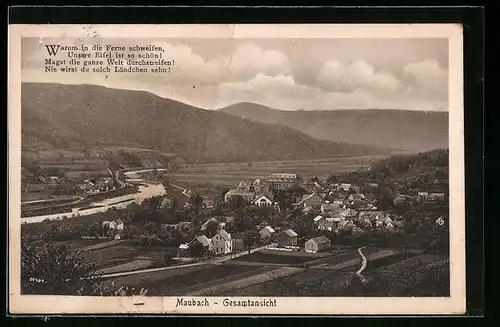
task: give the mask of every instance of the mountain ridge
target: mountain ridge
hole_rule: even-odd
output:
[[[245,102],[241,102],[219,109],[220,111],[262,123],[272,123],[290,127],[305,134],[318,139],[329,140],[359,144],[369,144],[377,146],[383,146],[416,152],[427,151],[440,148],[448,148],[448,112],[442,111],[428,111],[385,109],[358,109],[322,110],[302,110],[292,111],[270,108],[262,105]]]
[[[57,148],[65,148],[73,146],[97,146],[108,143],[129,143],[167,152],[180,154],[191,162],[212,162],[315,159],[342,156],[356,156],[391,153],[393,149],[377,146],[350,144],[343,142],[334,142],[317,139],[289,127],[278,124],[271,126],[239,117],[232,114],[199,108],[171,99],[166,99],[145,91],[122,90],[87,84],[81,85],[72,85],[45,83],[22,83],[22,123],[23,149],[32,149],[39,144],[49,144]]]

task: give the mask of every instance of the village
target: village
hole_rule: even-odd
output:
[[[299,188],[307,193],[300,195],[292,195],[293,205],[289,214],[298,213],[312,217],[310,224],[316,232],[327,231],[337,234],[343,231],[358,233],[368,229],[373,230],[380,229],[388,232],[403,228],[404,218],[390,212],[382,210],[377,207],[377,198],[371,193],[361,193],[361,188],[368,190],[380,187],[377,183],[370,183],[366,185],[354,185],[346,183],[337,183],[329,184],[309,179],[302,179],[295,174],[273,173],[266,180],[258,179],[251,181],[240,181],[235,187],[224,194],[224,204],[234,203],[261,208],[266,208],[278,213],[284,210],[276,200],[274,194],[295,188]],[[200,234],[188,242],[180,245],[178,249],[178,258],[225,255],[243,251],[252,242],[242,238],[241,233],[231,233],[227,231],[226,223],[234,221],[234,217],[228,216],[221,218],[210,218],[200,226]],[[259,225],[251,227],[256,231],[257,239],[255,243],[261,245],[266,245],[266,249],[278,251],[302,251],[313,253],[330,249],[332,241],[325,235],[316,236],[298,233],[291,228],[284,228],[282,223],[272,225],[267,221],[262,221]],[[445,203],[445,192],[418,192],[417,196],[399,195],[393,200],[396,202],[409,199],[422,203]],[[214,226],[216,234],[208,236],[202,233],[207,230],[207,226]]]
[[[448,252],[447,235],[444,231],[448,222],[448,182],[446,172],[441,167],[440,153],[436,157],[432,154],[419,155],[405,160],[393,158],[357,171],[332,175],[326,178],[287,172],[269,173],[266,177],[241,179],[231,186],[227,184],[182,182],[171,178],[167,169],[159,168],[137,167],[115,175],[114,183],[142,190],[142,198],[139,202],[128,199],[132,194],[115,203],[109,199],[103,200],[110,205],[93,209],[81,209],[78,216],[56,214],[54,218],[22,225],[23,242],[37,246],[42,252],[44,244],[57,246],[64,244],[74,251],[80,251],[95,268],[95,272],[107,280],[136,285],[135,274],[143,275],[151,288],[156,278],[165,282],[175,275],[178,283],[159,284],[158,294],[170,294],[191,286],[211,293],[204,285],[220,274],[231,280],[241,278],[240,284],[258,288],[261,293],[275,278],[284,282],[294,274],[310,274],[316,271],[339,271],[347,273],[363,266],[361,260],[369,260],[369,267],[399,262],[410,255],[441,262],[444,254]],[[197,274],[197,266],[208,272],[197,282],[190,277]],[[432,162],[415,164],[423,156]],[[418,174],[406,174],[407,169],[418,169]],[[405,175],[388,173],[387,166],[392,171],[402,171]],[[270,277],[265,271],[274,268],[277,272]],[[96,210],[91,215],[84,215],[85,210]],[[106,196],[104,189],[101,194],[87,196]],[[254,271],[255,277],[244,277]]]

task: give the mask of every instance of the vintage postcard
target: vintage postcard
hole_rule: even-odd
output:
[[[279,314],[459,314],[465,312],[465,225],[462,27],[456,24],[370,25],[14,25],[9,25],[8,141],[9,193],[9,313],[16,314]]]

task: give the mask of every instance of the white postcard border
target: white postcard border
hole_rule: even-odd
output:
[[[465,312],[465,206],[463,64],[463,49],[462,26],[458,24],[356,24],[342,25],[285,24],[281,25],[9,25],[9,35],[8,126],[9,250],[9,308],[11,314],[117,314],[121,313],[176,314],[329,314],[459,314]],[[245,300],[250,298],[207,297],[212,305],[205,307],[176,307],[177,297],[93,297],[25,295],[20,295],[20,223],[21,111],[20,84],[21,66],[21,37],[28,37],[95,37],[149,37],[162,35],[166,38],[183,38],[187,37],[206,38],[385,38],[449,38],[449,107],[450,191],[450,298],[379,298],[357,297],[340,298],[330,297],[275,297],[277,306],[255,307],[244,307],[224,306],[224,299]],[[263,297],[251,300],[265,300],[269,298]]]

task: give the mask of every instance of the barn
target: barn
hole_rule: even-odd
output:
[[[297,233],[290,229],[288,229],[279,233],[277,242],[279,248],[283,248],[287,246],[297,246]]]
[[[308,252],[318,252],[323,251],[331,247],[331,243],[330,239],[325,236],[318,236],[320,237],[316,237],[309,240],[305,243],[305,251]]]

